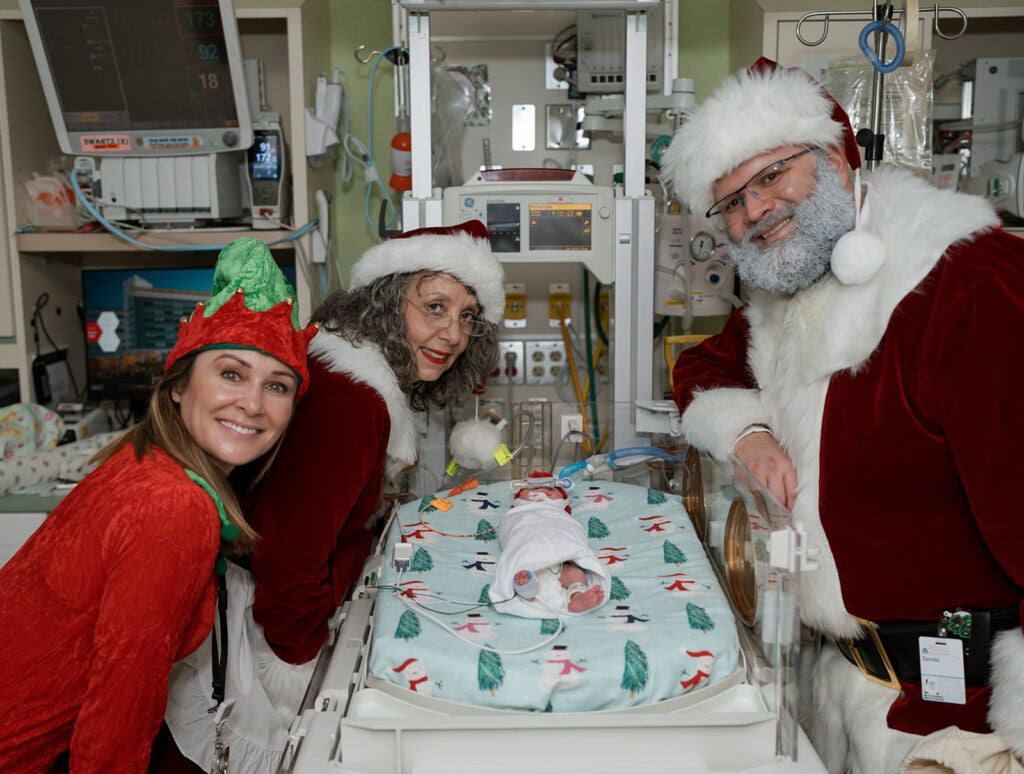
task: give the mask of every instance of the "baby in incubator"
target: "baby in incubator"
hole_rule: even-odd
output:
[[[533,601],[538,595],[541,587],[551,584],[557,584],[563,590],[565,603],[569,612],[576,613],[584,612],[597,606],[603,601],[603,591],[599,585],[587,585],[587,572],[573,561],[566,561],[541,569],[536,572],[526,569],[520,569],[515,574],[513,580],[516,593],[528,601]],[[525,488],[516,493],[514,500],[522,502],[546,502],[554,504],[552,517],[560,518],[569,510],[564,493],[559,488],[549,487]]]
[[[564,613],[582,613],[598,607],[606,600],[611,579],[589,544],[584,530],[572,517],[566,493],[550,473],[534,472],[515,494],[513,504],[498,524],[498,534],[502,549],[495,571],[495,582],[492,586],[491,598],[498,610],[531,617],[548,617]]]

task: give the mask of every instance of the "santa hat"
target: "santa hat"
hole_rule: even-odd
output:
[[[851,167],[857,169],[861,165],[860,155],[847,114],[824,89],[805,72],[797,68],[783,68],[770,60],[762,58],[749,68],[726,78],[703,103],[683,116],[684,121],[663,158],[663,169],[679,195],[695,212],[704,213],[712,206],[714,183],[751,158],[783,146],[842,147]]]
[[[857,222],[854,230],[842,238],[832,255],[832,269],[841,282],[857,285],[873,276],[884,261],[884,248],[879,240],[860,228],[859,174],[861,156],[848,115],[824,88],[800,68],[783,68],[773,61],[762,57],[749,68],[725,79],[703,103],[685,114],[683,123],[663,157],[663,170],[679,196],[697,213],[705,213],[714,203],[713,190],[715,182],[749,159],[780,147],[798,145],[814,148],[841,148],[849,166],[856,171]]]
[[[401,234],[368,249],[352,268],[349,282],[351,290],[361,288],[386,275],[424,271],[438,271],[450,274],[472,290],[481,304],[483,319],[495,324],[499,322],[504,312],[504,276],[502,267],[491,251],[486,226],[477,219],[456,226],[423,228]]]
[[[182,357],[208,349],[242,348],[255,350],[274,357],[290,368],[299,379],[298,398],[308,389],[309,379],[306,350],[318,327],[313,324],[300,328],[294,289],[286,279],[264,243],[255,238],[240,238],[227,245],[220,253],[215,267],[212,296],[207,302],[198,304],[190,317],[181,319],[177,341],[165,362],[165,371]]]

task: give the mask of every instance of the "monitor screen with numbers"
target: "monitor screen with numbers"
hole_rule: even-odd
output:
[[[158,156],[204,154],[249,148],[253,139],[237,24],[232,0],[19,0],[28,36],[61,150],[66,154],[92,156]]]

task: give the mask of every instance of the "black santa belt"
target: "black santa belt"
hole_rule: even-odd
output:
[[[943,616],[939,621],[891,621],[875,623],[858,618],[867,634],[859,639],[832,639],[838,649],[869,680],[899,690],[901,682],[921,684],[919,637],[957,637],[963,640],[964,663],[966,684],[970,686],[983,686],[989,683],[989,659],[991,640],[997,632],[1020,627],[1019,605],[991,611],[957,611]]]

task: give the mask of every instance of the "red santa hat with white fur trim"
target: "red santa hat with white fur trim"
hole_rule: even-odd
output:
[[[785,146],[802,145],[812,148],[841,148],[848,164],[856,171],[861,167],[861,156],[848,115],[825,89],[800,68],[785,68],[763,57],[749,68],[725,79],[703,103],[687,113],[662,161],[663,172],[681,198],[698,214],[704,214],[714,203],[713,189],[715,182],[751,158]],[[858,227],[841,239],[832,255],[832,271],[844,284],[860,284],[875,274],[884,261],[884,249],[879,240],[861,229],[858,216]]]
[[[456,226],[421,228],[398,235],[368,249],[351,269],[349,286],[352,290],[363,287],[386,275],[424,271],[437,271],[450,274],[471,289],[482,307],[482,318],[496,325],[501,320],[505,306],[503,268],[491,250],[486,226],[477,219]]]

